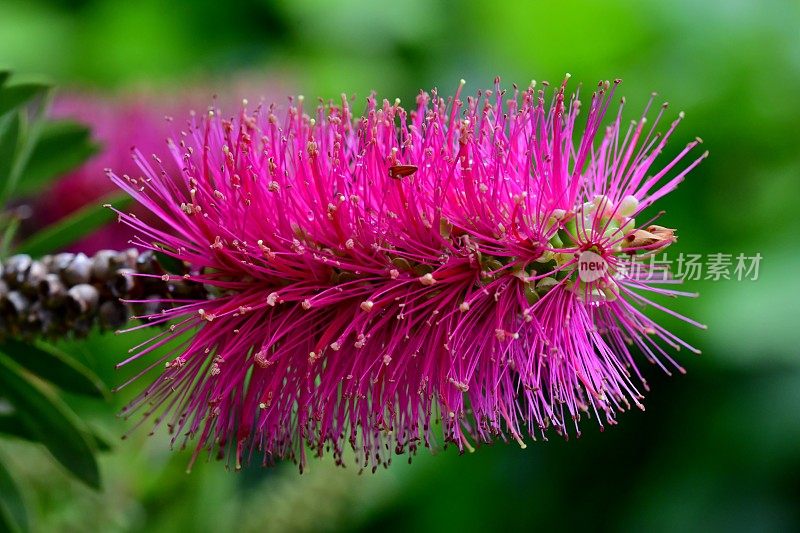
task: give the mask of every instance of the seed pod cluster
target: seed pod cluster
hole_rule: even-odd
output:
[[[202,285],[183,279],[188,270],[167,273],[153,252],[131,248],[123,251],[102,250],[90,257],[82,253],[59,253],[36,260],[25,254],[14,255],[0,264],[0,339],[7,337],[31,338],[41,336],[48,338],[85,337],[95,324],[104,330],[118,328],[133,317],[157,313],[168,305],[168,300],[176,298],[204,298],[206,293]],[[132,304],[124,302],[130,300],[148,302]]]

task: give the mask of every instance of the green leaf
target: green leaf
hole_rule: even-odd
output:
[[[114,194],[98,200],[97,204],[88,206],[62,219],[38,232],[16,248],[16,253],[26,253],[34,257],[41,256],[58,250],[74,242],[111,221],[116,217],[115,213],[102,205],[114,203],[119,210],[130,204],[132,198],[120,193]]]
[[[29,528],[28,518],[25,504],[22,496],[12,477],[0,459],[0,531],[21,532],[27,532]]]
[[[91,130],[86,126],[76,122],[66,120],[62,121],[49,121],[44,124],[37,144],[33,149],[27,165],[18,184],[17,194],[29,194],[37,191],[54,178],[61,176],[76,168],[100,150],[100,145],[91,141]]]
[[[2,191],[0,195],[0,205],[5,205],[11,197],[15,191],[23,171],[26,167],[33,149],[36,145],[44,123],[44,118],[47,114],[52,102],[52,91],[46,90],[38,106],[30,106],[21,108],[15,114],[18,120],[17,142],[13,153],[13,157],[9,158],[7,174],[0,174],[0,184],[2,184]],[[8,89],[0,90],[0,98]],[[0,114],[0,120],[7,118]],[[43,85],[36,86],[47,87]]]
[[[61,350],[43,341],[24,342],[16,339],[6,339],[0,346],[0,350],[20,365],[40,378],[50,382],[65,391],[77,394],[105,398],[109,398],[107,389],[100,379],[89,369]]]
[[[96,449],[100,452],[107,452],[112,450],[112,445],[110,441],[102,433],[95,430],[90,433],[89,435],[94,443]]]
[[[34,442],[37,438],[25,427],[19,417],[14,413],[0,415],[0,434]]]
[[[0,434],[15,438],[33,442],[37,442],[37,437],[26,428],[16,411],[9,414],[0,414]],[[102,452],[107,452],[111,450],[112,446],[108,439],[95,431],[85,435],[94,443],[96,450]]]
[[[11,72],[6,70],[0,70],[0,89],[4,86],[6,81],[10,78]]]
[[[0,185],[6,183],[14,167],[20,143],[20,139],[22,131],[22,126],[19,112],[6,117],[0,118]]]
[[[8,112],[25,104],[48,91],[51,87],[50,85],[41,83],[24,83],[22,84],[9,85],[0,88],[0,116],[4,115]]]
[[[0,260],[5,260],[8,255],[16,233],[22,221],[17,216],[11,216],[5,224],[5,228],[3,228],[2,235],[0,238]],[[2,226],[1,222],[0,226]]]
[[[0,352],[0,389],[8,400],[14,407],[25,429],[47,448],[53,456],[68,470],[86,484],[94,488],[100,488],[100,477],[93,444],[87,435],[89,430],[68,406],[51,391],[35,380],[8,356]]]

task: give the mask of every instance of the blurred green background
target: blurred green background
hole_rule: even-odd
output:
[[[677,530],[800,531],[800,193],[800,4],[795,0],[716,0],[505,2],[355,1],[246,1],[0,0],[0,65],[23,75],[45,75],[66,90],[98,90],[112,95],[134,91],[163,91],[179,99],[182,92],[213,91],[240,77],[256,90],[333,97],[342,92],[364,96],[371,90],[410,102],[420,88],[452,91],[463,77],[472,91],[489,86],[496,75],[525,86],[531,79],[559,81],[566,71],[590,89],[598,79],[623,78],[621,93],[629,98],[628,118],[635,118],[652,90],[687,117],[667,149],[670,154],[698,135],[712,154],[673,195],[661,202],[667,226],[679,228],[680,241],[670,252],[763,255],[758,281],[689,282],[702,298],[676,303],[676,307],[710,326],[706,332],[665,320],[676,332],[703,350],[703,355],[679,354],[688,375],[665,377],[655,368],[645,368],[651,387],[644,412],[629,412],[602,435],[589,420],[580,439],[519,446],[499,443],[460,457],[454,449],[420,454],[409,466],[401,456],[389,470],[360,476],[352,469],[336,469],[327,461],[313,461],[302,477],[292,465],[230,473],[217,463],[202,463],[186,476],[188,454],[168,451],[164,436],[137,432],[101,458],[104,489],[97,493],[70,479],[37,448],[14,442],[0,443],[33,510],[36,531],[267,531],[364,529],[466,531],[505,527],[672,531]],[[97,335],[71,348],[113,387],[130,373],[112,369],[135,338]],[[71,405],[110,437],[118,437],[132,426],[114,417],[130,392],[122,392],[109,404],[69,398]]]

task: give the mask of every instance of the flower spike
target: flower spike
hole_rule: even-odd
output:
[[[668,351],[691,347],[640,311],[650,293],[680,295],[667,274],[630,261],[670,245],[675,231],[643,220],[642,210],[671,191],[706,154],[679,168],[696,143],[692,143],[661,168],[653,166],[679,120],[661,134],[656,130],[665,111],[623,126],[621,111],[604,122],[619,82],[601,82],[584,109],[577,96],[566,93],[567,79],[552,94],[546,83],[507,93],[499,87],[463,99],[462,83],[452,100],[421,91],[412,110],[370,95],[363,116],[355,116],[346,97],[308,111],[299,97],[283,113],[275,106],[243,107],[231,116],[217,110],[193,119],[170,147],[181,174],[166,173],[160,161],[135,153],[142,177],[110,175],[113,181],[166,224],[157,228],[123,212],[119,217],[137,232],[140,246],[172,256],[190,268],[186,280],[205,287],[210,296],[167,308],[150,317],[173,328],[140,348],[129,360],[144,356],[171,336],[194,330],[187,343],[159,356],[163,372],[127,409],[166,424],[175,442],[227,458],[234,467],[259,456],[265,463],[281,457],[305,463],[307,446],[316,455],[329,448],[340,463],[348,444],[367,468],[388,464],[392,455],[434,445],[439,436],[463,450],[497,438],[527,439],[580,433],[580,420],[594,416],[602,428],[632,405],[641,408],[645,383],[637,366],[639,360],[681,370]],[[654,309],[679,316],[655,303]]]

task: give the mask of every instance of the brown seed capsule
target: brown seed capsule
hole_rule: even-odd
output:
[[[54,260],[54,256],[49,254],[40,258],[40,262],[44,265],[46,269],[50,272],[54,270],[53,265]]]
[[[53,256],[51,262],[52,262],[51,271],[59,273],[65,270],[70,264],[74,258],[76,254],[64,252],[66,253],[60,253]]]
[[[99,250],[91,259],[92,264],[91,269],[91,276],[93,280],[104,282],[110,280],[113,276],[117,269],[121,266],[118,257],[118,252],[113,250]]]
[[[169,299],[201,299],[213,297],[207,288],[180,275],[189,273],[185,265],[183,271],[166,276],[156,254],[149,252],[140,254],[135,248],[120,251],[104,250],[89,258],[84,254],[62,253],[45,256],[34,262],[28,255],[17,255],[0,264],[0,338],[43,335],[49,338],[80,337],[87,334],[96,322],[104,328],[117,328],[125,323],[131,315],[157,314],[171,306]],[[144,304],[125,304],[119,300],[152,300]],[[157,274],[152,277],[143,277],[136,274]]]
[[[63,271],[63,276],[66,284],[71,285],[86,284],[91,280],[92,266],[92,260],[82,253],[78,253]]]
[[[42,326],[43,307],[40,301],[32,301],[21,324],[22,328],[28,331],[40,331]]]
[[[44,302],[50,306],[62,304],[67,294],[67,289],[59,276],[51,273],[46,275],[44,279],[39,282],[38,287],[39,296]]]
[[[64,318],[63,313],[60,314],[53,310],[41,306],[36,308],[35,313],[38,329],[46,336],[54,337],[63,334],[67,327]]]
[[[132,295],[136,282],[135,271],[128,268],[120,268],[115,274],[111,286],[111,291],[113,295],[119,298],[122,297]]]
[[[120,267],[135,268],[138,258],[140,254],[139,250],[135,248],[130,248],[117,253],[117,262],[119,262]]]
[[[10,291],[3,300],[2,305],[3,309],[8,311],[11,316],[17,318],[23,317],[29,307],[30,303],[28,298],[18,291]]]
[[[127,321],[129,317],[127,307],[118,301],[108,300],[101,304],[98,313],[100,324],[104,327],[110,329],[115,329],[124,325]]]
[[[156,255],[152,251],[148,250],[139,254],[139,255],[136,261],[136,268],[137,272],[149,274],[155,274],[159,275],[163,274],[163,270],[158,263]]]
[[[67,308],[73,315],[84,316],[91,314],[97,309],[99,301],[99,291],[93,286],[85,283],[76,285],[70,288],[67,293]]]
[[[35,295],[38,291],[38,287],[48,274],[46,267],[39,261],[32,261],[30,267],[25,275],[25,278],[20,289],[28,294]]]
[[[4,276],[6,281],[12,286],[16,286],[24,281],[25,276],[30,268],[32,261],[31,257],[26,254],[18,254],[9,258],[6,262]]]

